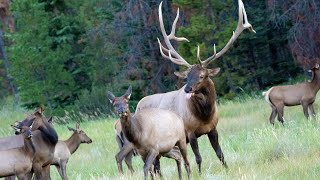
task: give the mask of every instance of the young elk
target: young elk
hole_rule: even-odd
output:
[[[131,85],[122,97],[116,97],[110,92],[108,92],[108,98],[113,105],[116,113],[120,116],[120,120],[123,132],[128,140],[132,143],[142,157],[143,161],[145,162],[144,167],[144,179],[147,179],[147,174],[156,158],[167,153],[177,145],[180,149],[188,176],[190,179],[190,169],[187,157],[187,147],[183,122],[180,117],[171,111],[151,108],[140,111],[139,113],[131,114],[129,108],[128,103],[132,90]],[[181,179],[181,168],[180,161],[176,160],[179,175],[179,179]],[[152,176],[154,172],[150,171]],[[121,162],[118,162],[118,167],[119,165]]]
[[[274,126],[274,119],[278,114],[278,121],[284,124],[283,112],[284,106],[291,106],[302,105],[305,117],[309,119],[309,113],[308,111],[309,109],[314,117],[316,115],[314,109],[313,104],[316,98],[316,95],[320,88],[320,75],[319,64],[317,64],[309,71],[312,72],[312,79],[311,81],[298,84],[294,85],[276,86],[270,88],[267,92],[263,92],[265,99],[272,108],[272,112],[269,119],[270,123]]]
[[[67,128],[71,131],[73,131],[73,133],[70,138],[64,141],[58,141],[55,148],[54,157],[53,162],[52,160],[51,165],[55,165],[60,175],[63,180],[67,180],[66,166],[71,155],[77,150],[81,143],[85,143],[89,144],[93,141],[88,137],[84,131],[80,129],[80,126],[78,122],[76,125],[76,129],[69,127]]]
[[[244,29],[248,29],[254,32],[254,31],[251,25],[248,21],[244,6],[241,0],[239,0],[239,16],[238,25],[230,40],[220,52],[216,53],[215,48],[213,55],[204,61],[200,60],[199,46],[198,49],[198,58],[199,64],[190,65],[173,47],[170,40],[182,41],[188,39],[181,37],[175,37],[176,24],[179,17],[179,8],[176,17],[173,23],[171,32],[168,36],[164,27],[162,15],[162,2],[159,6],[159,16],[160,28],[167,48],[162,45],[159,39],[158,40],[161,55],[176,64],[185,66],[189,69],[183,72],[174,72],[179,77],[187,80],[187,84],[178,90],[160,94],[156,94],[144,97],[138,104],[136,110],[136,114],[147,108],[156,108],[169,110],[175,112],[183,119],[187,137],[191,145],[193,151],[196,157],[196,161],[198,165],[199,172],[201,172],[201,164],[202,160],[198,146],[197,138],[205,134],[207,135],[216,154],[224,166],[227,167],[222,150],[221,150],[218,139],[218,133],[216,128],[218,123],[218,118],[216,102],[216,93],[214,83],[210,78],[216,76],[219,72],[221,68],[209,69],[207,68],[209,64],[223,55],[232,45]]]
[[[15,175],[20,179],[26,179],[26,180],[30,178],[28,175],[32,168],[32,163],[35,151],[33,143],[31,138],[32,138],[31,128],[30,128],[26,126],[20,127],[16,127],[14,126],[15,129],[19,130],[21,134],[20,136],[23,136],[24,141],[24,145],[22,147],[16,148],[0,151],[0,178],[3,177],[11,176]]]

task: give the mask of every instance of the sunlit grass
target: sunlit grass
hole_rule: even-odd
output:
[[[304,117],[301,106],[285,108],[285,117],[286,121],[283,127],[277,120],[274,127],[270,125],[268,119],[272,109],[265,103],[263,97],[260,98],[247,98],[242,100],[225,102],[219,105],[219,123],[218,128],[220,143],[229,167],[228,171],[222,167],[209,142],[207,137],[204,136],[199,138],[200,151],[203,159],[203,171],[201,175],[198,173],[196,164],[193,153],[189,147],[188,155],[192,170],[192,179],[303,179],[317,179],[320,175],[320,138],[319,120],[308,120]],[[143,179],[143,173],[142,169],[143,165],[141,158],[136,156],[133,160],[134,168],[136,172],[132,174],[128,171],[124,162],[125,175],[119,175],[114,156],[119,151],[115,140],[113,125],[115,120],[114,118],[106,118],[93,121],[85,121],[81,123],[81,127],[88,135],[93,140],[93,144],[83,144],[71,158],[67,168],[67,172],[70,179]],[[16,120],[23,119],[28,113],[22,109],[14,110],[8,107],[4,107],[0,112],[0,137],[11,135],[13,132],[10,126]],[[175,162],[162,157],[161,162],[161,166],[163,174],[163,179],[177,179],[178,177]],[[75,127],[75,122],[65,125],[54,125],[59,135],[59,139],[66,140],[72,133],[67,130],[66,126]],[[59,179],[59,175],[54,167],[52,167],[51,173],[52,179]],[[183,174],[185,180],[186,178],[186,173],[183,168]],[[318,113],[320,109],[316,107]],[[319,100],[315,103],[319,104]]]

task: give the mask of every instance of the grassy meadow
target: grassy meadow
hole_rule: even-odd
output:
[[[219,105],[219,123],[218,128],[220,143],[229,167],[228,171],[222,167],[214,151],[211,147],[207,137],[204,136],[199,138],[200,151],[202,156],[203,162],[202,167],[203,171],[201,175],[198,173],[196,164],[193,153],[189,145],[188,155],[192,172],[192,179],[318,179],[320,175],[320,129],[319,118],[310,120],[306,120],[303,114],[301,106],[285,108],[285,116],[286,122],[284,127],[277,120],[275,127],[271,127],[268,120],[271,110],[262,97],[252,97],[241,100],[224,102]],[[143,173],[142,169],[143,165],[142,161],[140,157],[135,157],[133,161],[136,172],[132,174],[128,171],[124,162],[125,175],[119,175],[114,156],[118,151],[113,128],[113,124],[116,118],[106,118],[93,121],[85,121],[81,123],[81,127],[88,135],[93,140],[93,144],[83,144],[70,159],[67,170],[70,179],[143,179]],[[13,132],[9,125],[15,121],[22,119],[29,113],[22,109],[14,110],[5,106],[0,111],[0,137],[11,135]],[[178,179],[175,162],[162,157],[161,164],[164,179]],[[67,139],[71,134],[64,125],[54,124],[59,135],[59,139]],[[53,166],[51,172],[52,179],[60,179],[56,169]],[[319,106],[320,100],[317,99],[315,108],[317,112],[320,112]],[[71,122],[69,126],[74,127],[75,123]],[[183,175],[186,179],[186,173],[183,168]]]

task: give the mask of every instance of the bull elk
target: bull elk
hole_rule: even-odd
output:
[[[183,119],[187,137],[191,145],[193,151],[195,155],[198,166],[199,172],[201,172],[201,164],[202,160],[198,146],[197,138],[205,134],[207,134],[211,144],[222,164],[227,167],[222,150],[219,145],[217,128],[218,118],[216,100],[216,93],[214,83],[210,78],[217,75],[221,68],[209,69],[206,67],[213,61],[217,59],[227,52],[227,51],[239,36],[243,30],[248,29],[253,32],[255,32],[248,21],[244,6],[241,0],[238,0],[239,8],[239,18],[237,27],[231,38],[222,50],[217,53],[214,45],[214,51],[213,55],[204,61],[200,60],[200,51],[198,46],[197,56],[199,64],[190,65],[173,47],[170,40],[183,41],[188,39],[181,37],[176,37],[175,34],[176,24],[179,17],[179,8],[177,11],[177,15],[173,23],[171,32],[168,36],[165,30],[162,15],[162,2],[159,6],[159,16],[160,28],[167,48],[163,46],[158,37],[158,41],[160,48],[160,52],[163,57],[179,65],[185,66],[189,69],[183,72],[175,72],[174,74],[179,77],[187,80],[187,84],[178,90],[165,93],[147,96],[140,100],[137,106],[136,113],[142,111],[147,108],[155,108],[171,110],[179,115]]]
[[[35,152],[34,145],[32,141],[32,137],[31,128],[26,126],[22,126],[24,127],[14,127],[14,128],[19,130],[21,134],[20,136],[23,136],[24,145],[22,147],[16,148],[0,151],[0,178],[15,175],[20,179],[31,179],[28,175],[29,171],[31,171],[32,167],[32,163]]]
[[[115,97],[112,92],[108,92],[108,97],[113,106],[116,113],[120,116],[120,120],[123,132],[128,140],[132,143],[142,157],[144,163],[144,179],[147,179],[148,170],[150,170],[156,158],[169,152],[173,149],[175,145],[179,147],[181,153],[184,160],[186,170],[189,178],[190,178],[190,169],[187,157],[187,149],[184,126],[182,119],[178,115],[171,111],[152,108],[142,110],[135,114],[131,114],[129,109],[128,102],[130,98],[132,90],[130,86],[125,94],[120,97]],[[179,179],[181,179],[181,168],[180,161],[176,160],[179,175]],[[152,176],[153,177],[152,171],[150,171]]]
[[[67,180],[68,179],[66,171],[66,167],[69,159],[72,154],[77,150],[80,145],[80,144],[85,143],[89,144],[93,142],[92,141],[80,127],[79,123],[76,124],[76,129],[69,127],[68,128],[69,130],[73,132],[73,133],[70,138],[64,141],[59,140],[55,147],[54,157],[51,163],[51,165],[55,165],[60,175],[63,180]]]
[[[32,129],[33,139],[35,150],[35,152],[32,164],[32,170],[29,174],[30,178],[34,172],[35,176],[35,180],[43,180],[50,179],[50,164],[53,160],[55,147],[58,141],[58,136],[56,132],[50,123],[45,118],[43,114],[44,108],[38,108],[35,112],[22,121],[16,122],[15,126],[20,127],[27,124],[32,124],[29,122],[33,121]],[[16,130],[16,134],[19,134],[20,132]]]
[[[307,119],[309,118],[309,113],[308,111],[309,109],[314,117],[316,116],[314,109],[313,104],[316,98],[316,95],[320,88],[320,75],[319,64],[317,64],[308,71],[312,73],[312,78],[310,81],[294,85],[275,86],[271,88],[267,91],[263,93],[268,104],[271,106],[272,110],[269,120],[272,125],[274,125],[274,120],[277,115],[278,117],[278,121],[283,124],[284,122],[283,114],[284,106],[291,106],[302,105],[304,114]]]

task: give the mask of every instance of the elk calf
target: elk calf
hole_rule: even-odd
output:
[[[88,137],[84,131],[80,129],[80,126],[78,122],[76,125],[76,129],[68,127],[69,130],[74,132],[73,133],[70,138],[64,141],[58,141],[58,142],[55,147],[54,158],[52,162],[51,161],[51,165],[55,165],[60,175],[63,180],[67,180],[66,166],[71,155],[77,150],[81,143],[85,143],[89,144],[93,141]]]
[[[20,179],[29,179],[28,174],[31,171],[32,167],[32,163],[35,151],[33,143],[31,137],[32,137],[31,128],[27,127],[28,126],[25,126],[21,127],[13,127],[21,133],[24,139],[24,146],[17,148],[6,150],[0,151],[0,178],[3,177],[11,176],[15,175]]]
[[[284,106],[291,106],[302,105],[304,114],[309,119],[309,113],[308,111],[309,109],[314,117],[315,113],[314,109],[313,104],[316,98],[317,93],[320,88],[320,75],[319,64],[317,64],[309,71],[312,72],[312,79],[311,81],[298,84],[294,85],[276,86],[270,88],[267,92],[263,92],[266,101],[268,102],[272,109],[272,112],[269,119],[270,123],[274,125],[274,119],[278,114],[278,121],[284,124],[283,112]]]
[[[161,155],[167,153],[177,145],[180,149],[188,176],[190,179],[190,171],[189,162],[187,158],[187,150],[186,139],[183,121],[180,117],[171,111],[152,108],[146,109],[132,115],[129,109],[128,103],[132,90],[130,86],[126,93],[120,97],[116,97],[110,92],[108,92],[108,98],[113,105],[116,113],[120,116],[120,120],[123,132],[127,138],[134,146],[142,157],[143,161],[145,162],[144,167],[144,179],[146,179],[148,171],[152,168],[152,163]],[[179,174],[179,179],[181,179],[181,168],[180,161],[176,160]],[[152,176],[153,177],[152,171],[150,171]]]

